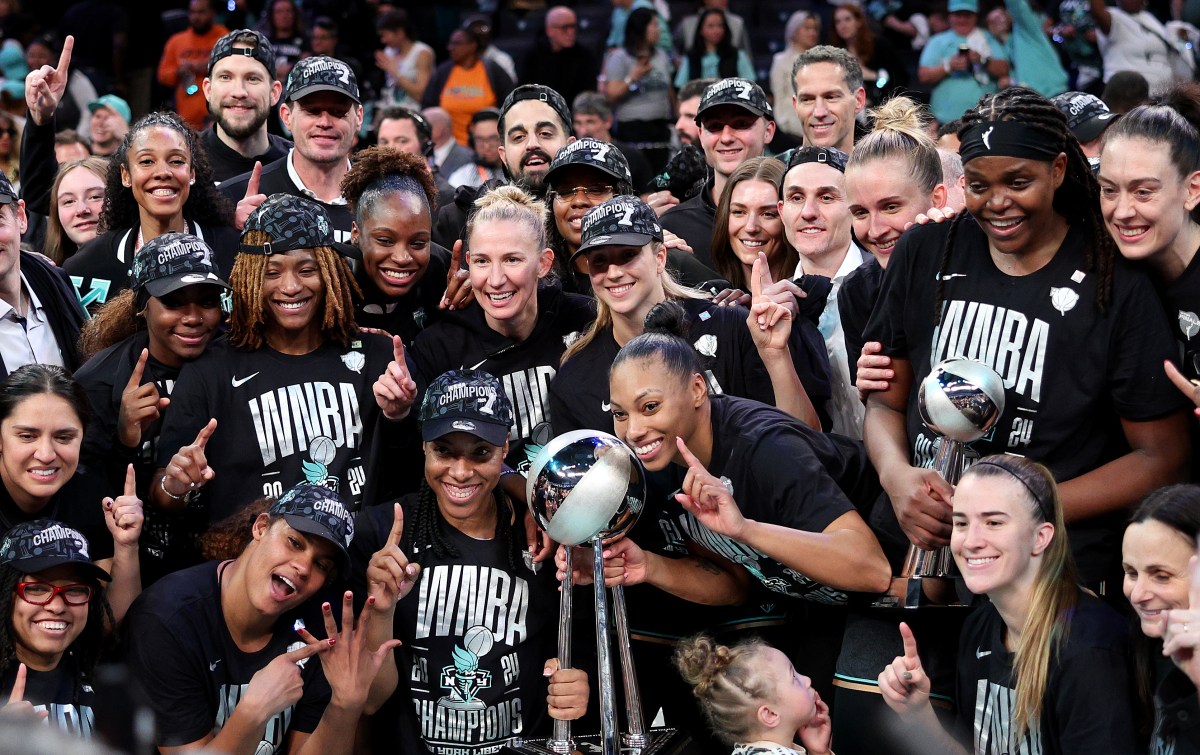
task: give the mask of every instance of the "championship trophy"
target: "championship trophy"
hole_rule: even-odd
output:
[[[1004,411],[1005,395],[1003,380],[989,365],[974,360],[953,358],[938,363],[920,385],[917,401],[921,419],[928,428],[940,436],[932,468],[951,484],[955,486],[970,463],[964,447],[989,433]],[[957,576],[949,546],[927,551],[911,544],[901,574],[893,580],[893,586],[883,604],[894,605],[899,602],[906,608],[914,608],[929,603],[931,594],[945,599],[955,597],[952,580]]]
[[[610,617],[604,581],[603,540],[624,535],[634,525],[646,502],[645,470],[627,446],[611,434],[582,429],[556,437],[540,450],[527,475],[527,496],[530,508],[540,527],[555,541],[565,546],[568,566],[560,595],[558,653],[562,669],[570,667],[572,599],[571,555],[574,546],[590,542],[594,557],[593,565],[598,676],[596,682],[600,695],[601,733],[596,747],[579,742],[578,749],[605,755],[663,753],[674,732],[668,730],[649,732],[644,725],[630,645],[623,587],[614,586],[612,612],[616,624],[624,689],[628,732],[618,736],[614,682],[609,637]],[[570,722],[555,720],[552,738],[538,741],[513,738],[506,751],[550,755],[577,752],[577,742],[572,739]]]

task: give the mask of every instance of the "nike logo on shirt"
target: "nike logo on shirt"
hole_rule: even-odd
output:
[[[231,381],[233,388],[237,388],[244,384],[255,377],[261,373],[257,372],[243,378],[233,377]]]
[[[943,275],[939,273],[936,277],[940,280],[949,280],[955,278],[964,278],[968,276],[966,274],[958,273],[951,273]]]
[[[221,659],[217,659],[219,660],[214,661],[209,664],[210,671],[214,671],[217,666],[221,661]]]
[[[976,655],[977,659],[981,659],[984,657],[988,656],[993,652],[989,650],[985,651],[981,649],[977,648]]]

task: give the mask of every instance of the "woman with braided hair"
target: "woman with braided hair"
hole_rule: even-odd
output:
[[[686,640],[676,649],[674,661],[685,681],[690,685],[713,731],[734,747],[733,755],[799,755],[794,743],[798,737],[808,755],[832,755],[829,709],[806,677],[798,673],[784,653],[759,640],[745,640],[731,647],[719,644],[705,634]]]
[[[386,664],[372,688],[372,700],[391,696],[373,720],[372,735],[378,752],[431,753],[435,755],[495,752],[508,737],[548,735],[550,719],[574,719],[583,715],[588,699],[587,675],[579,669],[559,669],[555,656],[558,594],[553,568],[529,561],[522,507],[499,487],[514,409],[498,379],[480,370],[451,370],[431,381],[420,410],[421,435],[425,449],[424,478],[419,491],[392,504],[368,507],[359,515],[351,551],[356,592],[376,596],[370,606],[392,632],[371,639],[373,647],[393,638],[402,639],[396,665]],[[395,600],[413,580],[417,584],[406,597]],[[406,683],[397,686],[397,671]]]
[[[153,503],[165,509],[177,510],[201,495],[210,521],[221,520],[252,499],[278,495],[299,482],[322,485],[338,491],[354,511],[366,496],[371,444],[404,432],[403,420],[416,395],[406,365],[401,339],[360,332],[353,318],[353,296],[359,292],[349,267],[333,248],[333,227],[323,207],[308,199],[280,193],[268,198],[246,221],[238,257],[229,279],[234,296],[227,340],[216,342],[181,370],[159,438],[156,476],[150,487]],[[386,435],[375,438],[376,427]]]
[[[1186,419],[1179,398],[1162,376],[1161,363],[1176,349],[1149,279],[1121,259],[1101,217],[1098,185],[1063,116],[1050,101],[1027,89],[1015,87],[984,98],[964,116],[959,134],[966,181],[967,210],[950,223],[914,227],[897,242],[865,339],[882,343],[896,373],[887,390],[869,395],[864,439],[905,535],[916,545],[929,549],[949,543],[951,486],[930,468],[936,435],[923,425],[916,404],[920,382],[933,366],[950,357],[982,360],[1005,380],[1005,409],[991,433],[970,446],[976,454],[1012,451],[1046,465],[1060,481],[1065,516],[1082,582],[1100,592],[1121,578],[1117,561],[1124,514],[1152,489],[1183,479],[1188,456]]]
[[[72,277],[82,279],[75,284],[81,301],[91,312],[129,287],[135,252],[145,243],[169,231],[188,233],[206,242],[217,253],[216,262],[221,271],[232,268],[237,243],[232,204],[215,188],[211,165],[198,136],[173,112],[155,112],[134,123],[109,163],[100,222],[101,234],[81,247],[63,266]]]

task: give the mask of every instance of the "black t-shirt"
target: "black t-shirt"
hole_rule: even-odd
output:
[[[503,539],[477,540],[442,522],[443,536],[460,555],[439,560],[430,549],[421,555],[421,576],[409,595],[397,605],[393,634],[405,643],[396,651],[400,680],[396,693],[373,719],[380,752],[416,753],[428,751],[436,755],[478,755],[496,751],[511,736],[529,737],[548,733],[547,683],[541,672],[546,660],[556,655],[558,588],[552,564],[542,563],[533,572],[522,562],[513,573]],[[371,506],[358,515],[351,552],[356,593],[365,594],[365,570],[370,557],[385,543],[393,522],[392,505]],[[406,522],[415,522],[416,495],[402,498]]]
[[[207,151],[212,168],[214,181],[219,184],[224,181],[249,172],[253,169],[255,162],[261,162],[264,166],[285,156],[292,147],[292,143],[284,137],[268,133],[268,150],[261,155],[250,157],[245,157],[222,141],[216,131],[216,123],[201,133],[201,139]]]
[[[363,293],[363,298],[355,302],[355,322],[360,327],[378,328],[393,335],[399,335],[406,345],[412,344],[418,333],[439,319],[442,313],[439,305],[445,291],[451,256],[449,251],[431,242],[429,250],[429,263],[421,278],[408,294],[398,299],[389,299],[377,287],[360,265],[356,278]]]
[[[697,195],[666,211],[661,218],[661,226],[685,240],[692,249],[695,259],[707,268],[712,268],[711,245],[716,217],[716,205],[712,197],[713,180],[710,176]],[[713,274],[712,278],[720,277]]]
[[[305,197],[320,205],[326,210],[334,233],[335,241],[346,244],[350,243],[353,219],[348,206],[345,202],[334,204],[324,202],[308,194],[293,181],[287,166],[289,152],[282,157],[262,167],[259,192],[268,196],[279,193]],[[219,186],[219,190],[235,203],[245,197],[251,171],[247,172],[224,181]]]
[[[1182,354],[1182,370],[1188,378],[1200,378],[1200,251],[1198,251],[1180,277],[1163,288],[1162,295],[1170,319],[1175,325],[1174,333],[1181,346]]]
[[[91,738],[95,727],[94,708],[95,694],[92,685],[81,678],[74,656],[69,652],[64,654],[55,668],[44,672],[27,668],[24,699],[33,705],[35,711],[48,711],[46,721],[55,728],[83,738]],[[6,701],[16,684],[17,665],[14,661],[13,666],[0,677],[0,694]]]
[[[201,489],[213,521],[219,521],[262,496],[277,496],[297,483],[308,482],[335,488],[353,511],[360,505],[368,476],[366,447],[381,416],[371,387],[394,357],[388,338],[372,334],[357,334],[346,349],[331,341],[305,355],[286,355],[265,346],[253,352],[234,348],[224,339],[211,344],[202,356],[184,367],[172,394],[172,403],[161,431],[157,464],[164,468],[179,448],[191,444],[211,417],[219,422],[206,447],[207,461],[217,475]]]
[[[83,307],[94,314],[100,306],[130,287],[130,277],[139,230],[135,228],[110,230],[85,243],[74,255],[64,262],[63,267],[68,274]],[[228,227],[202,227],[194,221],[187,221],[188,232],[203,239],[214,251],[214,261],[221,274],[226,277],[231,273],[240,237],[235,229]]]
[[[0,539],[11,529],[19,524],[45,518],[60,522],[80,532],[88,541],[90,558],[94,562],[112,558],[114,554],[114,542],[105,522],[102,503],[104,498],[111,496],[113,492],[101,475],[93,473],[81,462],[75,473],[51,499],[47,505],[35,513],[26,513],[18,507],[4,485],[0,483]]]
[[[678,302],[687,312],[689,334],[705,368],[711,392],[743,397],[774,405],[775,399],[769,376],[757,351],[746,323],[747,311],[739,306],[718,306],[705,299],[683,299]],[[619,350],[611,326],[599,333],[585,348],[562,365],[550,386],[551,413],[555,435],[581,428],[595,429],[612,432],[613,426],[609,403],[609,370]],[[827,356],[818,331],[809,322],[801,322],[793,330],[790,346],[797,371],[814,405],[829,397],[829,369]],[[802,330],[808,328],[814,338],[804,342]]]
[[[415,378],[421,391],[442,373],[454,369],[474,369],[486,371],[500,380],[514,409],[514,424],[510,432],[508,464],[523,471],[528,468],[540,447],[551,439],[549,387],[568,343],[572,342],[594,318],[593,304],[584,297],[564,293],[555,285],[544,285],[537,291],[538,317],[533,332],[520,344],[491,329],[480,306],[445,314],[441,320],[421,333],[409,349],[416,368]]]
[[[303,644],[292,627],[299,613],[285,614],[276,623],[270,641],[258,652],[246,652],[239,649],[230,634],[221,609],[220,563],[210,562],[170,574],[143,592],[131,607],[125,623],[123,654],[132,675],[141,686],[156,719],[156,743],[161,746],[179,746],[196,741],[223,727],[244,694],[254,674],[278,656]],[[287,731],[314,732],[331,695],[318,658],[310,657],[302,663],[303,695],[299,702],[269,719],[255,753],[262,755],[284,752]]]
[[[1042,699],[1040,726],[1027,733],[1019,744],[1012,742],[1014,731],[1015,682],[1012,665],[1014,655],[1004,647],[1005,624],[994,605],[988,602],[973,613],[964,624],[959,650],[957,703],[959,731],[977,755],[998,755],[1018,752],[1045,755],[1061,753],[1132,753],[1141,751],[1135,743],[1133,694],[1130,673],[1130,642],[1127,624],[1114,610],[1095,597],[1080,591],[1079,601],[1070,618],[1069,630],[1056,652],[1052,653],[1047,683]]]
[[[933,365],[949,357],[975,358],[993,367],[1006,382],[1005,410],[991,433],[969,446],[973,454],[1015,452],[1047,465],[1061,483],[1083,474],[1129,452],[1119,419],[1150,420],[1180,409],[1185,403],[1163,373],[1162,362],[1176,350],[1153,288],[1145,274],[1117,258],[1110,301],[1104,315],[1096,307],[1097,274],[1084,272],[1086,232],[1079,224],[1072,225],[1058,253],[1040,270],[1019,278],[1002,273],[991,260],[985,233],[969,215],[961,218],[954,251],[942,278],[944,298],[941,326],[933,326],[935,294],[948,225],[934,224],[913,228],[902,236],[893,253],[865,339],[882,342],[885,355],[910,359],[914,376],[907,407],[908,436],[915,466],[927,467],[932,463],[936,436],[921,423],[916,400],[920,384]],[[1070,543],[1085,583],[1101,581],[1115,567],[1125,515],[1115,512],[1070,525]]]
[[[1149,752],[1153,755],[1200,755],[1200,703],[1197,696],[1197,688],[1183,671],[1176,667],[1171,659],[1161,655],[1162,642],[1152,642],[1152,646],[1155,653],[1156,676],[1158,681],[1154,697],[1155,718]]]
[[[862,265],[847,275],[840,288],[836,298],[848,360],[851,385],[857,383],[857,361],[866,340],[864,336],[868,321],[876,303],[882,283],[884,269],[872,255]]]

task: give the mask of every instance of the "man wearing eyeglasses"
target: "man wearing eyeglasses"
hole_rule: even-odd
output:
[[[545,33],[527,54],[522,62],[520,81],[544,84],[559,92],[567,102],[572,102],[580,92],[595,89],[599,70],[598,58],[593,50],[578,42],[578,22],[576,14],[569,7],[557,6],[549,10],[545,18]]]
[[[761,87],[753,81],[739,78],[725,78],[711,85],[702,96],[695,120],[700,130],[699,138],[707,163],[713,171],[700,193],[663,214],[661,221],[663,228],[683,238],[691,247],[696,258],[707,267],[713,267],[710,251],[711,238],[716,218],[716,205],[727,180],[745,160],[763,155],[775,132],[772,109]]]

